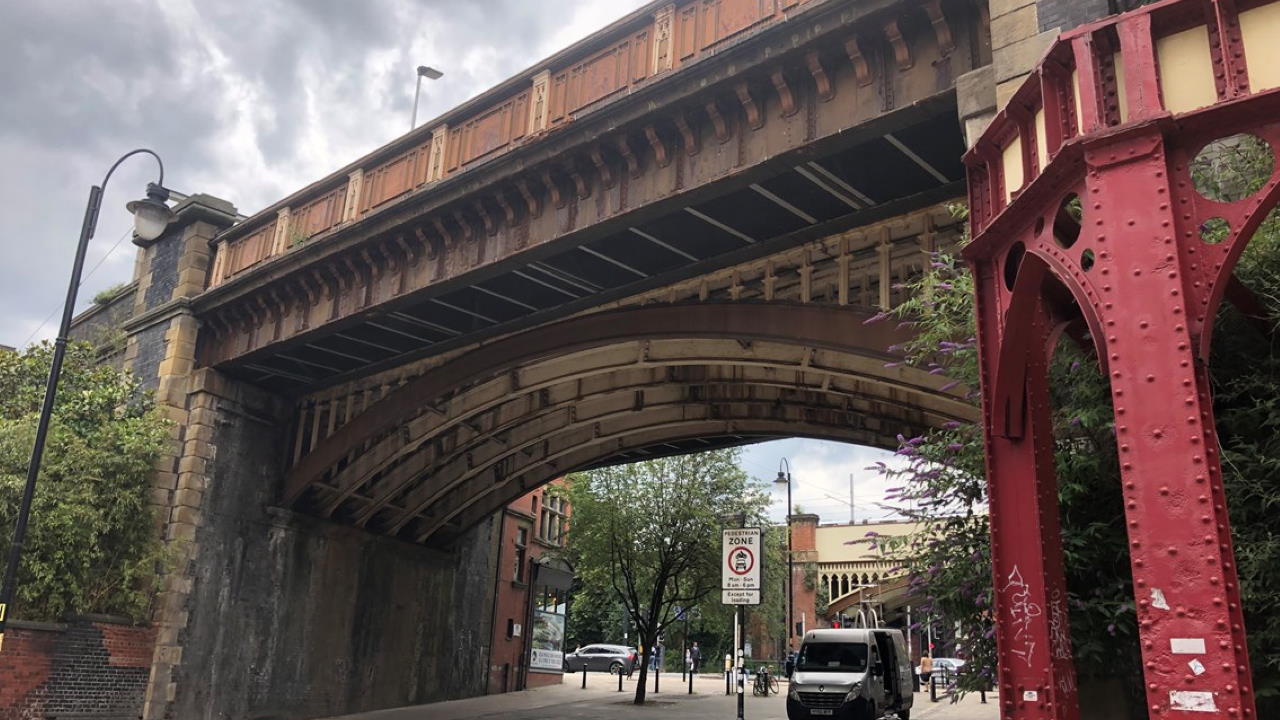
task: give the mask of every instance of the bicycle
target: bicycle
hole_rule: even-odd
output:
[[[753,695],[758,696],[766,696],[769,694],[777,694],[781,691],[778,679],[770,673],[768,667],[761,665],[756,672],[753,687]]]

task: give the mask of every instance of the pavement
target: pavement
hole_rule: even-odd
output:
[[[653,674],[648,677],[649,692],[643,707],[632,704],[638,672],[631,678],[624,678],[623,692],[617,692],[617,677],[602,673],[588,673],[586,690],[581,687],[581,674],[566,675],[562,684],[530,690],[343,716],[329,720],[493,720],[510,718],[518,720],[622,720],[635,719],[686,720],[719,718],[736,719],[736,696],[726,696],[723,675],[700,675],[694,679],[694,694],[688,694],[679,674],[664,673],[659,680],[660,693],[653,694]],[[943,698],[932,704],[926,691],[916,694],[911,714],[912,720],[998,720],[998,699],[989,694],[987,704],[981,704],[976,694],[954,704]],[[781,678],[782,693],[766,698],[751,696],[749,685],[744,700],[744,720],[786,720],[785,702],[786,680]]]

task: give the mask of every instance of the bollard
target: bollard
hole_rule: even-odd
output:
[[[587,681],[587,663],[584,662],[582,666],[582,689],[586,689]]]
[[[693,694],[693,688],[694,670],[691,664],[688,673],[688,694]]]
[[[655,694],[659,693],[659,679],[661,671],[660,668],[654,670],[654,692]]]
[[[726,670],[725,673],[725,695],[731,695],[731,675],[729,670]]]
[[[623,688],[623,674],[619,668],[618,679],[618,692],[622,692]]]
[[[938,702],[937,693],[937,687],[936,683],[937,679],[935,673],[931,673],[929,681],[930,687],[930,694],[931,702]]]

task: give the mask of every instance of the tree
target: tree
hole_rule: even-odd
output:
[[[570,476],[567,488],[575,511],[569,538],[569,547],[581,586],[594,589],[610,588],[623,605],[644,650],[634,703],[643,705],[649,660],[659,634],[676,620],[676,607],[711,606],[708,600],[720,585],[720,517],[727,513],[744,513],[750,519],[761,519],[767,504],[767,496],[738,466],[739,450],[727,449],[604,468]]]
[[[168,423],[156,413],[151,399],[128,374],[96,364],[93,347],[79,342],[68,348],[27,532],[13,615],[32,620],[57,620],[66,612],[118,614],[140,619],[147,615],[162,554],[150,507],[151,474],[167,438]],[[48,343],[34,346],[22,353],[0,353],[0,553],[8,557],[53,349]]]

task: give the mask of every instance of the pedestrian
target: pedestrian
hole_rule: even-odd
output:
[[[784,672],[786,677],[790,678],[794,672],[796,655],[795,650],[791,649],[787,654],[784,661]]]
[[[919,667],[922,684],[927,684],[930,680],[931,675],[933,668],[933,662],[930,655],[924,655],[921,659]]]
[[[690,651],[690,659],[693,672],[696,673],[699,669],[702,658],[700,649],[697,642],[695,640]]]

